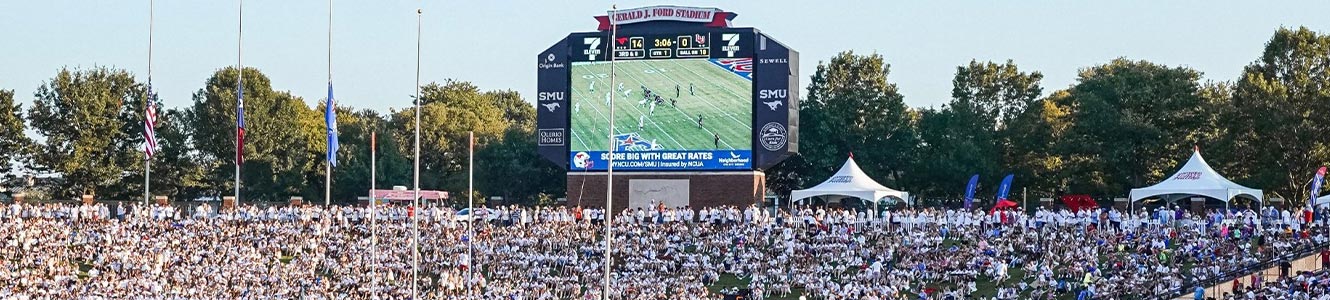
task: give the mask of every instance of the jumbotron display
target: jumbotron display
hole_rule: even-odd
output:
[[[698,58],[645,61],[627,61],[615,64],[615,85],[610,82],[610,64],[602,62],[573,62],[570,155],[572,169],[602,169],[608,165],[609,147],[614,146],[616,169],[751,169],[751,89],[751,58],[736,59]],[[611,135],[609,121],[611,104],[615,110],[615,130]]]
[[[613,157],[615,171],[703,171],[752,170],[772,166],[796,150],[797,137],[792,126],[797,126],[796,77],[797,54],[752,28],[726,28],[734,14],[706,8],[652,7],[621,11],[602,18],[601,32],[574,33],[539,56],[538,111],[539,143],[541,155],[566,167],[570,172],[607,170]],[[618,20],[619,30],[607,30],[610,16]],[[611,131],[611,107],[614,111]]]

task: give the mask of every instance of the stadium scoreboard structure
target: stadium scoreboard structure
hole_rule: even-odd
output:
[[[538,55],[537,134],[539,155],[568,170],[568,198],[571,205],[604,203],[607,168],[614,162],[616,197],[630,207],[661,203],[701,206],[742,204],[760,201],[765,193],[763,172],[798,151],[798,53],[754,28],[729,27],[736,14],[713,8],[653,6],[613,11],[596,19],[601,23],[597,31],[572,33]],[[614,129],[610,129],[612,108]],[[611,31],[611,22],[619,26]]]

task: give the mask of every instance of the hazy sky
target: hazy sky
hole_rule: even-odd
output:
[[[1273,31],[1280,26],[1305,26],[1322,33],[1330,32],[1330,1],[812,1],[774,0],[770,1],[626,1],[616,3],[622,8],[662,4],[715,7],[738,13],[735,26],[756,27],[801,52],[802,74],[811,75],[817,63],[843,50],[883,54],[892,66],[891,81],[899,85],[909,106],[935,106],[948,101],[955,67],[972,59],[1002,61],[1012,58],[1022,69],[1043,72],[1045,93],[1071,85],[1078,69],[1122,57],[1197,68],[1210,80],[1234,80],[1243,66],[1255,60]],[[604,14],[612,2],[598,1],[334,1],[333,71],[339,104],[380,109],[409,106],[414,89],[416,7],[424,7],[422,82],[454,78],[473,82],[483,89],[514,89],[529,100],[535,89],[536,69],[532,57],[569,33],[596,30],[593,15]],[[28,107],[34,91],[61,67],[82,68],[103,65],[126,69],[146,78],[149,0],[46,0],[42,1],[0,1],[0,88],[16,90],[16,97]],[[290,91],[314,104],[326,94],[328,1],[312,0],[252,0],[244,3],[244,63],[269,75],[275,89]],[[154,85],[168,107],[184,107],[213,71],[237,63],[237,1],[166,0],[155,3]]]

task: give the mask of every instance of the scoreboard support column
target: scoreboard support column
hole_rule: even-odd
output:
[[[689,206],[695,209],[705,207],[732,206],[743,208],[753,204],[761,204],[765,196],[765,173],[758,171],[736,171],[732,172],[656,172],[652,173],[632,172],[615,173],[614,207],[618,213],[625,209],[651,206],[652,200],[656,203],[663,203],[669,207]],[[606,172],[568,172],[567,177],[567,206],[604,207],[607,181]]]

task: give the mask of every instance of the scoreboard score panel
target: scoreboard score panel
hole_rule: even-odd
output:
[[[572,62],[585,61],[609,61],[607,53],[612,54],[614,60],[665,59],[690,58],[751,58],[753,51],[754,32],[750,30],[739,30],[651,33],[620,32],[617,36],[610,36],[606,33],[592,33],[574,34],[572,39],[581,41],[581,48],[569,52],[582,54],[572,58]]]

